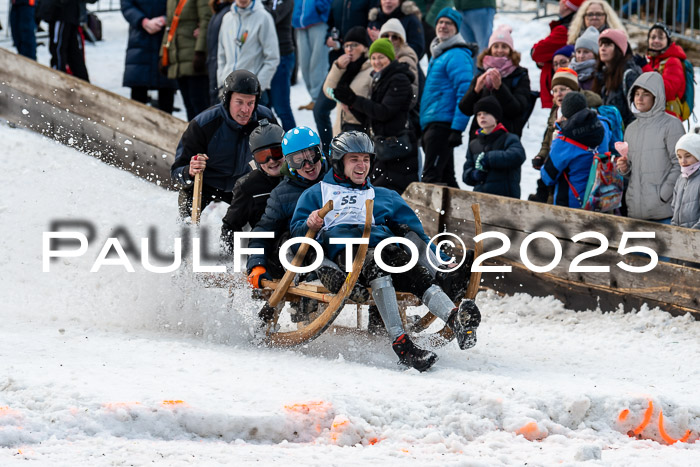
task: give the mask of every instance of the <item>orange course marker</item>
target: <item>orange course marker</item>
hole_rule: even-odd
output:
[[[653,412],[653,404],[650,399],[647,410],[645,412],[644,417],[640,425],[635,428],[632,432],[634,436],[638,436],[646,427],[649,423],[651,419]]]
[[[674,439],[669,436],[665,431],[663,424],[663,414],[660,410],[659,419],[659,431],[661,436],[664,441],[671,445],[677,442],[685,442],[689,439],[691,432],[690,430],[687,430],[684,436],[679,439]]]
[[[627,418],[630,412],[629,409],[625,409],[623,410],[622,410],[618,417],[618,419],[620,422],[624,422]]]

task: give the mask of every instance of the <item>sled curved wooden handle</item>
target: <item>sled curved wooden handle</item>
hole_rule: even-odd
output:
[[[268,302],[271,307],[276,307],[285,295],[289,286],[295,277],[296,273],[291,270],[287,270],[275,289]],[[296,267],[301,264],[308,250],[309,246],[308,244],[301,244],[291,264]],[[333,201],[329,200],[319,211],[318,215],[322,220],[333,208]],[[309,229],[305,236],[307,238],[314,238],[319,230],[314,229]]]

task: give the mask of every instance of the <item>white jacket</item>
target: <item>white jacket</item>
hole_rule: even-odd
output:
[[[221,88],[226,77],[233,71],[240,69],[244,69],[256,74],[263,91],[270,89],[272,79],[277,69],[280,60],[278,39],[273,18],[265,9],[260,0],[253,0],[247,8],[243,9],[239,8],[234,4],[228,13],[224,15],[219,32],[217,62],[217,85]]]

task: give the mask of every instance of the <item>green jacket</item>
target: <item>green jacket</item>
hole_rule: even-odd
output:
[[[496,9],[496,0],[455,0],[455,9],[460,11],[483,8],[491,8]]]
[[[187,0],[181,13],[178,26],[169,48],[169,64],[167,76],[172,79],[188,76],[207,75],[206,66],[203,71],[195,74],[193,63],[195,52],[207,52],[206,36],[208,26],[212,13],[207,0]],[[167,28],[171,26],[178,0],[167,0]],[[163,44],[167,43],[168,29],[166,29],[163,39]],[[193,37],[195,29],[199,29],[197,37]],[[161,56],[163,52],[161,48]]]

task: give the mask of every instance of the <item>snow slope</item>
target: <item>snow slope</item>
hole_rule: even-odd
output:
[[[426,374],[400,368],[387,340],[341,329],[294,351],[260,348],[251,343],[250,332],[258,306],[245,287],[236,288],[231,298],[224,289],[206,288],[192,277],[190,260],[170,275],[149,273],[130,255],[135,272],[107,264],[94,273],[89,272],[107,238],[121,232],[122,245],[138,250],[140,238],[148,236],[163,253],[184,233],[176,221],[176,195],[37,135],[0,124],[4,178],[0,200],[0,324],[0,465],[147,465],[556,465],[697,465],[700,459],[700,404],[696,395],[700,382],[700,324],[689,316],[674,318],[658,310],[643,309],[635,313],[568,310],[552,298],[482,294],[477,298],[484,316],[476,348],[461,352],[454,343],[437,351],[441,360]],[[95,234],[84,256],[53,261],[48,272],[42,272],[42,235],[58,219],[93,223]],[[114,42],[88,49],[88,65],[96,83],[116,84],[121,50]],[[215,240],[223,207],[205,210],[201,235]],[[545,22],[520,22],[515,34],[536,38],[547,28]],[[125,33],[117,14],[104,14],[106,34]],[[691,429],[689,440],[668,446],[658,429],[661,410],[667,436],[678,438]],[[96,50],[113,59],[115,72],[98,74]],[[640,426],[651,401],[650,421],[636,440],[626,433]],[[349,327],[355,326],[355,312],[348,308],[338,321]],[[311,124],[311,114],[297,113],[300,123]],[[298,84],[294,101],[306,102]]]

